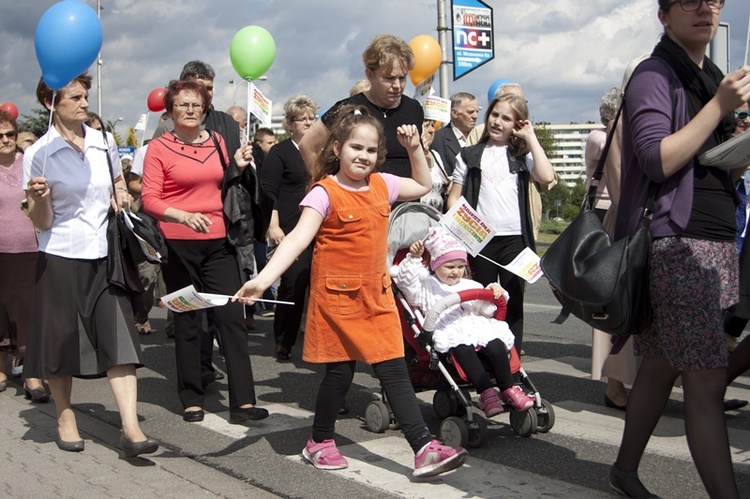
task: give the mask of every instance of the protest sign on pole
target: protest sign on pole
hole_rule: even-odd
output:
[[[467,250],[472,256],[482,258],[522,278],[530,283],[536,282],[542,274],[538,256],[529,248],[525,248],[509,265],[502,265],[480,254],[480,252],[494,236],[494,230],[487,225],[475,211],[463,196],[462,196],[442,218],[440,224],[454,236]]]

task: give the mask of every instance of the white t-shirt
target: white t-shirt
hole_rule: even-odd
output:
[[[110,205],[111,180],[106,155],[108,150],[112,163],[114,178],[120,176],[122,171],[116,145],[112,135],[108,133],[108,149],[101,133],[82,124],[85,135],[83,160],[76,150],[62,138],[54,127],[26,150],[23,163],[24,187],[32,177],[45,176],[50,190],[53,213],[52,227],[39,233],[39,251],[62,257],[91,260],[107,257],[107,215]]]
[[[507,156],[507,146],[495,146],[487,145],[483,152],[480,164],[482,174],[480,189],[476,211],[483,221],[493,228],[496,235],[522,235],[521,215],[519,209],[517,175],[510,172]],[[457,156],[453,176],[453,182],[464,186],[468,168],[460,152]],[[526,167],[531,172],[534,166],[533,156],[529,152],[526,156]]]
[[[130,173],[137,175],[142,178],[143,176],[143,169],[144,161],[148,145],[146,144],[136,149],[132,163]]]

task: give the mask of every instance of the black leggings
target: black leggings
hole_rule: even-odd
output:
[[[493,386],[491,380],[482,360],[488,362],[495,374],[498,388],[502,391],[513,386],[514,382],[511,372],[507,349],[504,343],[498,338],[490,342],[484,347],[477,351],[472,345],[460,345],[450,350],[466,375],[469,381],[479,393]]]
[[[433,439],[424,421],[419,404],[409,378],[404,358],[397,358],[372,365],[389,401],[392,410],[409,444],[415,453],[427,444]],[[326,364],[326,374],[320,385],[317,397],[313,426],[312,437],[315,442],[321,442],[328,439],[333,439],[338,412],[352,383],[356,365],[355,360]]]

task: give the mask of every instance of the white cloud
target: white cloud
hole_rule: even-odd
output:
[[[255,24],[265,27],[273,36],[277,47],[275,62],[267,74],[269,80],[256,83],[280,111],[285,100],[298,93],[307,93],[324,109],[345,96],[354,81],[363,77],[361,54],[370,39],[378,33],[392,33],[408,40],[422,33],[437,37],[437,0],[386,0],[375,3],[364,0],[223,0],[219,2],[197,2],[193,0],[102,0],[105,42],[103,48],[103,112],[105,120],[123,116],[126,124],[135,124],[138,115],[146,111],[145,100],[150,91],[177,77],[184,63],[195,58],[208,62],[216,69],[215,105],[222,110],[233,104],[231,79],[240,82],[229,61],[229,45],[234,34],[244,26]],[[488,88],[498,78],[508,78],[523,84],[535,120],[557,122],[598,120],[598,99],[605,90],[619,84],[626,64],[638,54],[652,50],[661,29],[656,17],[656,0],[518,0],[511,2],[484,0],[494,7],[496,59],[450,85],[450,91],[472,91],[484,105]],[[0,64],[0,102],[14,102],[24,115],[37,105],[34,92],[40,73],[33,47],[34,32],[39,18],[55,1],[37,0],[4,5],[0,24],[0,45],[5,49]],[[732,66],[740,66],[743,56],[748,2],[728,1],[722,18],[732,21]],[[236,93],[238,105],[245,102],[244,88]],[[91,90],[91,109],[96,110],[96,89]]]

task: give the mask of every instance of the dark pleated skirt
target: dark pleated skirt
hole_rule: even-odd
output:
[[[119,290],[109,286],[106,276],[106,259],[92,260],[68,259],[40,252],[36,270],[36,281],[24,369],[24,376],[49,379],[71,376],[86,378],[104,377],[110,367],[129,364],[142,368],[143,358],[136,330],[129,296]]]
[[[2,279],[0,286],[0,352],[11,353],[22,361],[27,342],[27,338],[35,278],[35,270],[37,258],[37,252],[31,253],[0,253],[0,275]]]

